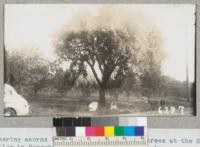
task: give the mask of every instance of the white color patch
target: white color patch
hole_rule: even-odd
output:
[[[80,136],[84,137],[85,135],[85,127],[76,127],[76,136]]]

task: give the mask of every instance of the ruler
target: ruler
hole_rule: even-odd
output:
[[[133,146],[143,147],[147,147],[147,140],[143,137],[54,137],[53,139],[54,147],[64,147],[71,146],[75,147],[86,146],[109,146],[107,147],[118,146],[122,147],[125,146],[130,146],[135,147]]]

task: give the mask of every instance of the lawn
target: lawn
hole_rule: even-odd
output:
[[[148,103],[142,99],[136,97],[132,98],[120,97],[117,103],[119,109],[117,110],[111,110],[110,108],[110,104],[112,101],[112,99],[108,97],[106,101],[106,105],[104,108],[94,112],[90,112],[88,109],[88,104],[93,101],[98,101],[98,97],[97,96],[89,97],[68,97],[64,96],[64,97],[57,96],[50,97],[46,95],[41,95],[39,96],[30,98],[28,101],[30,105],[31,109],[29,116],[106,116],[111,115],[134,116],[159,116],[163,115],[168,116],[182,116],[178,110],[179,105],[180,106],[184,106],[184,116],[192,116],[194,113],[192,103],[185,100],[176,99],[171,97],[167,98],[164,99],[166,99],[166,104],[165,106],[169,108],[173,105],[176,109],[176,112],[172,114],[170,113],[166,113],[160,114],[158,113],[159,105],[160,107],[159,101],[164,98],[155,98],[150,100],[150,103]],[[165,110],[162,111],[165,112]]]

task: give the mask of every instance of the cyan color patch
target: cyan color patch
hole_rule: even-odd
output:
[[[124,129],[124,136],[135,136],[135,127],[131,126],[125,126]]]

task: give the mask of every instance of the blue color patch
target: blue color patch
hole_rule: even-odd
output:
[[[139,126],[135,127],[135,136],[144,136],[144,127],[142,126]]]
[[[135,136],[135,127],[131,126],[128,126],[124,127],[124,136]]]

